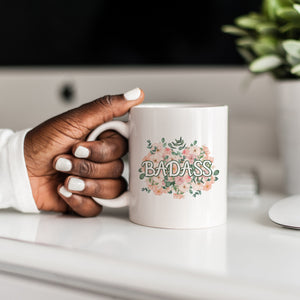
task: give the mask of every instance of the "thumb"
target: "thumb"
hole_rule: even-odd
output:
[[[58,117],[60,121],[65,122],[71,127],[70,129],[74,135],[76,131],[77,138],[82,137],[90,133],[91,130],[102,124],[111,120],[115,117],[119,117],[127,113],[132,107],[137,105],[143,102],[144,98],[144,94],[143,90],[138,87],[123,94],[115,95],[107,95],[90,102],[72,110],[66,112],[59,116]],[[62,126],[65,128],[67,126]]]

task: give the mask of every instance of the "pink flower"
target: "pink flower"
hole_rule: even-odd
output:
[[[164,151],[164,155],[167,156],[165,155],[170,155],[172,152],[173,151],[169,148],[165,148]]]
[[[190,151],[189,148],[190,147],[186,148],[183,150],[182,154],[186,156],[189,155]]]
[[[203,190],[205,191],[209,191],[211,188],[212,182],[211,181],[207,181],[204,183]]]
[[[193,182],[191,183],[192,187],[193,190],[198,191],[203,189],[203,184],[200,182],[199,184],[196,180],[196,182]]]
[[[209,178],[211,179],[210,180],[210,181],[212,185],[215,181],[215,177],[213,176]]]
[[[173,194],[173,198],[176,199],[181,199],[185,196],[182,194]]]
[[[212,162],[213,163],[214,162],[214,158],[210,156],[206,156],[205,159],[206,160],[208,160]]]
[[[184,181],[185,181],[183,177],[178,176],[176,177],[175,178],[175,183],[176,185],[180,185],[184,183]]]
[[[143,159],[143,161],[149,161],[151,156],[151,153],[148,153]]]
[[[154,145],[153,143],[151,150],[152,150],[156,149],[156,153],[161,154],[163,151],[164,150],[163,145],[162,143],[155,143]]]
[[[157,176],[153,176],[152,178],[154,182],[161,186],[164,185],[164,177],[161,171],[160,174]]]
[[[210,152],[207,146],[203,145],[202,147],[204,152],[205,152],[206,157],[207,156],[211,153]]]
[[[155,184],[155,181],[152,180],[152,177],[150,177],[146,179],[147,186],[151,189],[155,186],[156,182]]]
[[[189,183],[191,182],[191,177],[186,173],[183,178],[184,182]]]
[[[200,148],[196,146],[192,146],[191,148],[190,146],[190,153],[195,154],[193,155],[198,156],[200,154],[201,150]]]
[[[157,166],[162,159],[163,161],[163,155],[160,151],[160,153],[156,153],[151,156],[150,159],[154,164],[154,167],[158,167]]]
[[[164,189],[163,191],[162,187],[154,186],[153,189],[152,188],[154,194],[156,195],[160,195],[164,193]]]
[[[168,193],[171,189],[171,187],[166,187],[168,188],[164,188],[163,191],[164,193]]]
[[[191,152],[188,156],[187,154],[187,158],[191,164],[193,163],[195,158],[196,158],[196,155],[192,153]]]
[[[190,184],[184,182],[183,184],[182,182],[181,186],[180,184],[178,188],[181,192],[185,193],[187,190],[188,192],[188,190],[190,186]]]

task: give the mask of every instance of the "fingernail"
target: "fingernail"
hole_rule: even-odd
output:
[[[74,155],[76,156],[74,157],[81,158],[86,158],[88,157],[90,152],[88,148],[81,146],[79,146],[75,151]]]
[[[56,170],[61,171],[70,171],[72,168],[72,162],[69,160],[65,158],[59,158],[56,163],[55,168]]]
[[[124,92],[124,97],[128,100],[135,100],[139,98],[141,93],[141,90],[138,88],[134,88],[136,89],[133,89],[125,93]]]
[[[72,193],[67,190],[63,185],[59,190],[59,193],[65,197],[69,198],[70,197],[72,196]]]
[[[72,177],[69,181],[68,185],[68,189],[74,191],[83,191],[85,188],[85,182],[82,180],[78,178]]]

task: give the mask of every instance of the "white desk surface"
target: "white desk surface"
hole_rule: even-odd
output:
[[[102,215],[95,218],[82,218],[74,216],[50,213],[32,214],[23,214],[10,210],[0,211],[0,271],[28,276],[37,280],[44,280],[83,290],[110,296],[117,296],[127,299],[243,299],[300,299],[300,258],[300,231],[280,228],[268,219],[267,212],[271,204],[280,199],[282,195],[265,192],[256,200],[241,200],[229,201],[228,224],[213,228],[198,230],[174,230],[149,228],[133,224],[127,219],[127,209],[105,209]]]

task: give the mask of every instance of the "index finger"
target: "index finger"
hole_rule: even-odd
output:
[[[115,95],[107,95],[69,111],[59,116],[62,119],[67,119],[71,125],[74,120],[77,126],[81,129],[82,136],[89,134],[91,130],[104,123],[110,121],[115,117],[119,117],[127,113],[132,107],[137,105],[143,102],[144,98],[144,94],[143,90],[138,87],[123,94]]]

